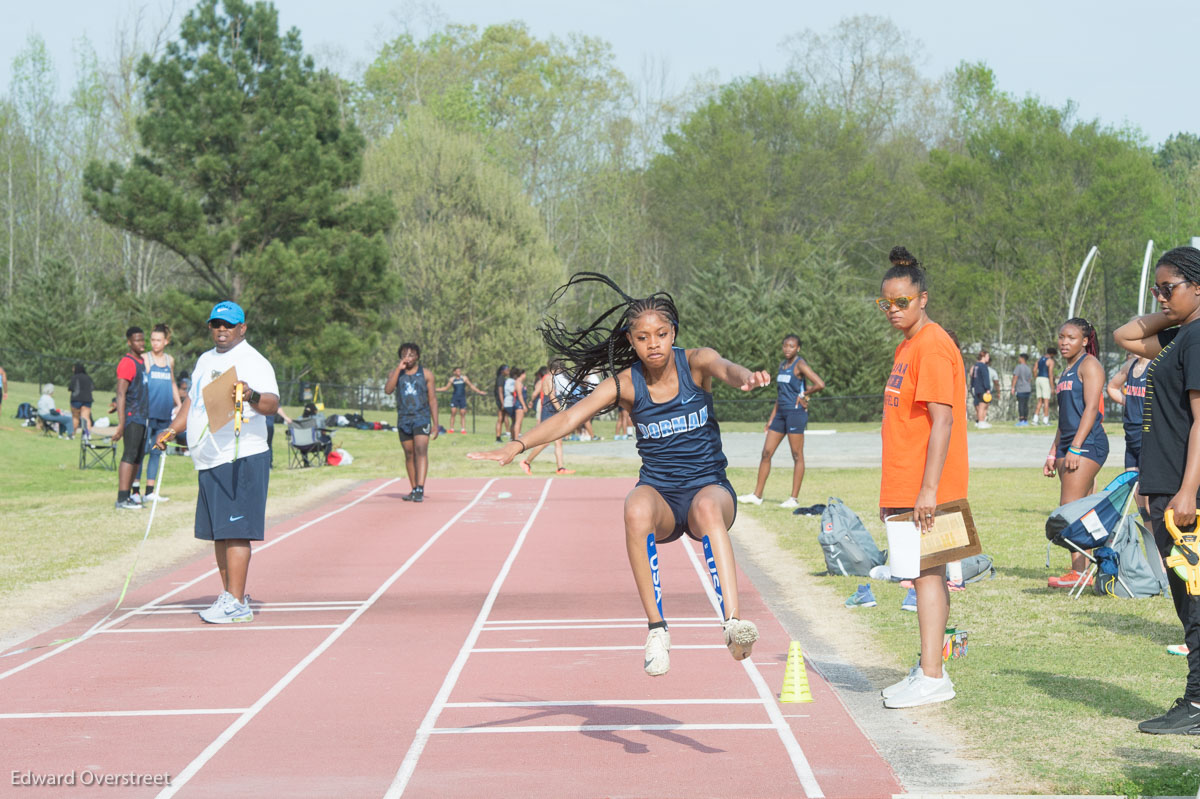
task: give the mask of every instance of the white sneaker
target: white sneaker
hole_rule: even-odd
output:
[[[889,697],[884,700],[884,707],[893,709],[913,707],[942,702],[954,698],[956,694],[948,674],[943,667],[943,676],[939,678],[930,678],[920,671],[910,678],[908,682]]]
[[[151,493],[144,498],[145,504],[152,504],[157,497],[157,501],[161,503],[170,501],[168,497],[160,495],[156,493]]]
[[[799,507],[799,503],[795,497],[790,497],[782,503],[778,503],[780,508],[790,509],[794,508]]]
[[[905,688],[908,684],[916,675],[921,673],[921,669],[919,661],[912,667],[906,676],[899,681],[888,686],[881,690],[881,695],[883,699],[887,700],[898,694],[901,690]]]
[[[758,631],[753,622],[733,618],[723,623],[724,636],[726,645],[735,660],[742,660],[750,656],[754,644],[758,638]]]
[[[645,654],[644,671],[651,676],[660,676],[666,673],[670,667],[669,651],[670,647],[670,637],[668,629],[657,628],[649,631],[645,647]]]
[[[247,604],[237,601],[232,595],[226,594],[218,606],[204,611],[199,614],[203,621],[214,624],[229,623],[240,623],[253,621],[253,613]]]
[[[213,602],[208,608],[197,611],[198,614],[202,614],[206,612],[215,612],[224,601],[227,596],[232,599],[232,595],[225,591],[223,591]]]
[[[738,502],[745,504],[761,505],[763,500],[755,494],[751,493],[749,494],[741,495],[737,497]]]
[[[985,421],[980,421],[975,424],[978,429],[989,429],[993,426],[991,424]]]

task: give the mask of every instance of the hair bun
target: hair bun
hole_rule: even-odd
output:
[[[893,265],[902,266],[921,267],[920,262],[903,246],[894,246],[889,254],[889,260]]]

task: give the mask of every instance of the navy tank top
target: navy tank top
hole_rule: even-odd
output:
[[[465,389],[465,379],[460,377],[452,378],[452,394],[451,401],[454,403],[465,403],[466,398]]]
[[[172,379],[170,366],[157,366],[152,359],[148,371],[148,387],[149,391],[148,410],[148,418],[163,421],[169,421],[174,404],[172,389]]]
[[[689,488],[724,481],[727,462],[722,450],[719,426],[715,417],[712,394],[695,385],[684,349],[675,347],[673,352],[679,387],[678,394],[667,402],[655,403],[650,397],[640,361],[631,367],[634,395],[631,416],[636,429],[636,446],[642,461],[639,477],[641,483],[667,488]]]
[[[1148,363],[1140,376],[1135,376],[1134,371],[1138,362],[1134,362],[1128,371],[1124,388],[1123,428],[1127,439],[1140,442],[1141,436],[1149,366]]]
[[[1048,360],[1046,356],[1043,356],[1038,359],[1036,366],[1036,377],[1049,377]]]
[[[781,410],[791,410],[799,407],[800,399],[803,395],[805,390],[805,381],[803,377],[799,377],[794,374],[794,368],[799,360],[799,356],[790,362],[781,362],[777,376],[777,408]]]
[[[1085,404],[1083,383],[1078,374],[1078,367],[1088,355],[1080,358],[1060,375],[1056,388],[1056,395],[1059,414],[1058,424],[1060,433],[1060,440],[1072,439],[1078,430]],[[1105,435],[1102,425],[1103,415],[1103,405],[1101,402],[1093,428],[1087,436]]]
[[[429,416],[428,391],[423,366],[419,366],[414,374],[400,373],[396,388],[398,417],[414,417]]]
[[[127,387],[125,404],[126,418],[127,423],[145,424],[148,417],[149,406],[148,399],[148,377],[143,360],[127,352],[122,358],[128,358],[135,366],[135,377]]]

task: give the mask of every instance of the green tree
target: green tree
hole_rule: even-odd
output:
[[[143,58],[136,71],[145,84],[145,112],[136,120],[142,151],[130,164],[90,162],[85,173],[85,200],[104,222],[163,245],[178,254],[206,288],[179,311],[187,316],[215,298],[231,298],[248,306],[257,341],[291,373],[309,370],[326,377],[359,371],[355,364],[370,350],[385,321],[378,309],[396,295],[397,284],[386,268],[387,250],[383,236],[395,215],[385,198],[351,191],[360,178],[365,141],[357,129],[342,118],[335,76],[316,70],[295,29],[280,35],[275,7],[264,2],[204,0],[181,21],[179,40],[170,42],[159,59]]]

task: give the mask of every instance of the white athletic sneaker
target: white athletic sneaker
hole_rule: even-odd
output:
[[[919,661],[912,667],[906,676],[899,681],[888,686],[881,690],[881,695],[884,700],[889,699],[899,693],[916,675],[921,673],[921,669]]]
[[[158,502],[163,503],[168,502],[169,498],[165,496],[160,495],[156,493],[152,493],[147,495],[144,500],[146,504],[152,504],[156,497]]]
[[[799,503],[795,497],[790,497],[782,503],[778,503],[780,508],[790,509],[794,508],[799,507]]]
[[[763,500],[753,493],[748,494],[737,496],[738,503],[746,504],[761,505]]]
[[[913,707],[942,702],[954,698],[956,694],[948,674],[943,667],[943,676],[939,678],[930,678],[920,671],[910,678],[908,682],[889,697],[884,700],[884,707],[893,709]]]
[[[750,621],[732,618],[723,623],[724,636],[727,647],[735,660],[742,660],[750,656],[754,644],[758,638],[758,632],[756,626]]]
[[[225,594],[220,604],[215,608],[211,608],[200,613],[200,618],[205,622],[214,624],[248,622],[253,621],[253,613],[247,604],[237,601],[231,594]]]
[[[985,421],[977,421],[976,424],[977,429],[989,429],[993,426],[991,424]]]
[[[649,631],[645,647],[645,656],[644,669],[649,676],[660,676],[666,673],[670,667],[669,651],[670,647],[670,637],[668,629],[657,628]]]
[[[206,612],[215,612],[221,605],[228,596],[231,600],[233,596],[226,591],[223,591],[213,602],[209,607],[209,608],[197,611],[198,614],[202,614]]]

